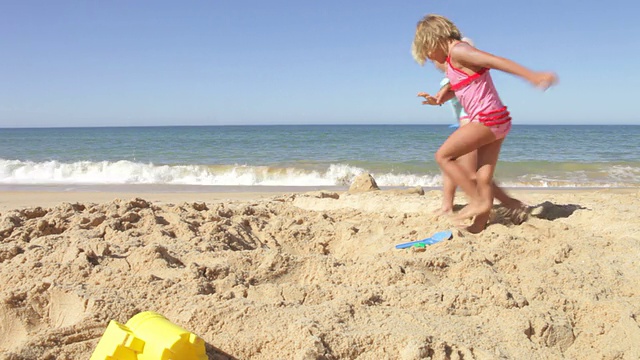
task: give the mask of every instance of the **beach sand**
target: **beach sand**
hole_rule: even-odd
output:
[[[640,359],[640,190],[617,190],[515,191],[516,195],[534,206],[534,215],[516,224],[498,208],[492,224],[480,235],[458,232],[447,217],[433,217],[441,199],[440,191],[428,191],[423,195],[387,190],[356,193],[321,191],[294,193],[222,193],[0,192],[0,359],[89,359],[110,319],[123,323],[140,311],[155,311],[204,339],[210,359]],[[418,251],[394,249],[395,244],[420,239],[445,229],[453,229],[453,238]]]

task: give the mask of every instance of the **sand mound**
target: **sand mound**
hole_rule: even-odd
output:
[[[13,210],[0,214],[0,307],[0,352],[5,359],[88,359],[110,319],[124,323],[139,311],[155,311],[205,339],[211,359],[425,359],[640,358],[640,243],[639,194],[593,193],[543,193],[526,200],[540,204],[530,216],[515,220],[497,210],[492,225],[479,236],[456,231],[453,240],[435,244],[423,252],[393,249],[397,243],[419,239],[452,226],[446,218],[434,218],[431,212],[439,206],[439,192],[415,193],[376,191],[353,194],[321,192],[280,196],[257,201],[231,201],[216,203],[152,203],[140,198],[103,203],[63,204],[56,207]]]

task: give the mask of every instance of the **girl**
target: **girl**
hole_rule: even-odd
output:
[[[451,21],[439,15],[427,15],[418,23],[412,49],[414,59],[422,65],[428,59],[435,62],[446,63],[446,75],[449,80],[452,92],[438,94],[436,100],[439,104],[456,96],[468,114],[470,121],[467,125],[459,127],[444,143],[436,153],[435,158],[444,173],[465,192],[468,198],[468,205],[457,214],[456,219],[461,220],[475,217],[479,215],[485,216],[490,210],[493,203],[493,176],[503,140],[511,129],[511,118],[507,109],[502,103],[494,86],[489,72],[490,68],[500,70],[523,78],[541,89],[545,89],[558,81],[556,75],[549,72],[534,72],[510,60],[481,51],[461,41],[461,33]],[[456,159],[477,149],[477,170],[475,176],[458,163]]]
[[[521,216],[521,213],[527,210],[525,204],[518,200],[510,196],[500,187],[494,181],[492,184],[492,190],[495,197],[503,206],[510,210],[511,216]],[[447,175],[443,173],[443,187],[442,204],[438,214],[447,214],[452,212],[456,188],[456,184],[452,182]],[[438,102],[437,98],[442,98],[450,89],[449,79],[445,77],[441,83],[441,89],[435,97],[423,92],[417,94],[425,99],[422,103],[425,105],[443,105]],[[470,174],[475,174],[477,165],[477,151],[473,151],[456,159],[457,162]],[[454,96],[447,102],[450,102],[455,116],[459,126],[465,126],[470,120],[455,96]],[[472,225],[466,229],[473,233],[478,233],[485,229],[489,216],[489,212],[480,216],[476,216]],[[445,73],[447,64],[443,63],[434,62],[435,68]],[[472,41],[463,37],[462,41],[467,43],[473,46]]]

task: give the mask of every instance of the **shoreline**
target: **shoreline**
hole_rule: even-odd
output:
[[[342,193],[346,193],[349,188],[342,186],[311,186],[307,187],[287,186],[208,186],[154,185],[96,186],[62,186],[23,185],[19,186],[0,186],[0,212],[9,210],[36,207],[51,207],[64,203],[101,203],[110,202],[117,199],[126,200],[137,198],[142,198],[148,201],[161,203],[204,202],[239,201],[254,201],[289,194],[304,194],[320,191]],[[597,193],[620,194],[635,193],[640,188],[571,188],[504,188],[510,193],[526,202],[528,197],[543,194],[571,193],[580,194]],[[381,187],[381,192],[416,188],[414,187]],[[439,193],[440,187],[422,187],[426,194],[432,192]],[[459,202],[464,202],[464,194],[458,189],[457,198]]]

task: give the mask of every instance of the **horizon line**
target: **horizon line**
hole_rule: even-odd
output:
[[[336,123],[316,124],[312,123],[308,124],[289,124],[285,123],[279,124],[230,124],[188,125],[181,124],[179,125],[123,125],[107,126],[103,125],[89,126],[27,126],[5,127],[0,127],[0,130],[21,129],[70,129],[93,128],[154,128],[177,127],[240,127],[271,126],[451,126],[453,123],[422,124],[408,123],[372,123],[368,124],[364,123]],[[640,124],[618,123],[601,123],[585,124],[563,123],[545,124],[519,123],[512,126],[640,126]]]

